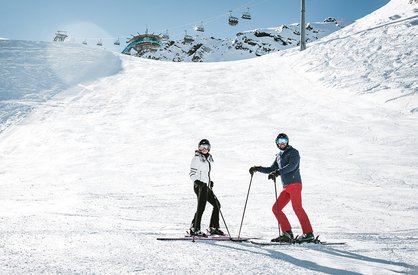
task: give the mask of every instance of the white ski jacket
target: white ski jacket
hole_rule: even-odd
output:
[[[214,162],[212,157],[209,153],[207,158],[202,154],[198,151],[195,151],[195,155],[191,161],[190,172],[189,174],[192,181],[193,182],[197,180],[198,180],[207,184],[210,182],[210,178],[211,164],[212,163]]]

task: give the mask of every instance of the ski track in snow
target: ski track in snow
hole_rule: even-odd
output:
[[[316,73],[323,76],[321,80],[312,73],[304,74],[315,66],[314,55],[300,66],[300,57],[315,52],[312,45],[306,53],[273,54],[251,60],[200,64],[160,62],[121,56],[122,70],[115,74],[73,86],[35,107],[29,116],[2,132],[0,140],[0,274],[58,273],[69,274],[193,274],[278,274],[416,274],[418,269],[417,173],[418,157],[416,114],[408,112],[411,105],[398,101],[388,104],[376,104],[397,93],[375,93],[376,98],[358,92],[357,88],[341,90],[329,85],[333,78],[339,88],[344,84],[342,79],[355,80],[355,75],[342,76],[337,70],[368,59],[372,51],[355,51],[335,59],[331,49],[319,44],[318,56],[326,56]],[[311,220],[315,232],[325,241],[347,241],[347,246],[300,245],[281,247],[260,247],[247,243],[211,242],[164,242],[155,240],[160,236],[181,236],[188,228],[195,209],[196,200],[188,174],[190,161],[198,141],[202,138],[210,139],[215,162],[213,171],[214,189],[222,205],[222,211],[232,235],[237,236],[250,178],[248,168],[253,165],[271,165],[276,151],[273,138],[281,131],[289,134],[291,144],[300,151],[304,206]],[[269,239],[277,236],[277,224],[271,211],[274,200],[273,184],[263,173],[254,175],[241,235]],[[289,204],[285,209],[296,235],[302,231]],[[407,66],[410,61],[394,54],[389,57],[403,64],[394,64],[389,79],[397,67]],[[202,219],[202,229],[208,225],[211,209],[209,204]],[[358,85],[366,87],[372,78],[359,77]],[[357,36],[347,41],[341,39],[346,52]],[[374,33],[364,33],[364,39],[379,39]],[[415,87],[398,85],[405,91],[414,91]],[[370,74],[382,68],[366,66]],[[404,82],[409,83],[410,75],[406,74]]]

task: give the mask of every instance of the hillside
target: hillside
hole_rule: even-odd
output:
[[[370,100],[377,104],[407,113],[418,113],[418,83],[417,79],[418,63],[418,55],[416,48],[418,37],[418,28],[417,3],[411,4],[407,1],[396,0],[390,2],[385,6],[371,14],[339,31],[328,36],[312,45],[302,54],[295,52],[294,65],[298,67],[300,72],[314,80],[320,80],[325,86],[344,93],[348,93],[354,96],[360,95],[361,100]]]
[[[46,101],[66,89],[115,73],[121,69],[121,62],[120,58],[109,52],[98,49],[90,49],[86,51],[79,45],[42,42],[24,41],[0,40],[0,73],[2,76],[0,79],[0,133],[10,125],[26,116],[35,107],[41,103]]]

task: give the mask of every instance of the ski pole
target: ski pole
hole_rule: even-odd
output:
[[[277,215],[278,226],[279,234],[279,238],[281,234],[280,224],[279,215],[279,213],[278,198],[277,193],[276,178],[277,177],[273,176],[274,187],[275,191],[275,200]],[[281,243],[281,238],[280,241]]]
[[[221,216],[224,223],[226,229],[228,233],[230,240],[232,240],[232,238],[230,234],[230,232],[227,225],[223,215],[220,207],[219,202],[215,194],[213,193],[215,201],[219,210]],[[213,192],[212,188],[210,188],[212,191]]]
[[[216,196],[213,191],[211,184],[210,185],[211,181],[210,174],[209,175],[209,179],[208,186],[211,191],[212,191],[215,201],[216,204],[218,208],[223,221],[226,229],[229,236],[229,239],[232,240],[232,238],[226,223],[220,207],[219,202]],[[210,163],[209,161],[209,173],[211,169]]]
[[[243,223],[244,217],[246,210],[246,208],[248,200],[250,190],[253,177],[253,174],[251,174],[251,177],[249,185],[247,194],[244,208],[242,216],[242,218],[239,231],[238,238],[239,239],[240,239],[240,235]]]

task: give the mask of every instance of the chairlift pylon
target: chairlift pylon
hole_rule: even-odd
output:
[[[232,11],[230,11],[230,15],[228,20],[228,24],[232,26],[234,26],[238,24],[239,20],[237,17],[233,16],[232,15]]]

